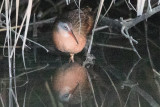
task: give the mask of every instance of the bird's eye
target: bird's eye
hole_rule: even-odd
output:
[[[68,94],[66,94],[62,97],[66,98],[70,95]]]
[[[66,26],[63,27],[65,28],[63,29],[68,30],[68,27]]]

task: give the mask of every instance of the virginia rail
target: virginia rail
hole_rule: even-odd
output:
[[[54,23],[53,30],[53,40],[55,45],[57,49],[63,52],[66,52],[70,54],[70,61],[74,62],[74,54],[81,52],[82,50],[85,46],[87,39],[86,39],[93,26],[93,13],[91,9],[92,8],[87,7],[80,10],[78,9],[65,13],[58,17],[57,18]]]
[[[57,93],[57,94],[59,98],[62,102],[65,102],[73,104],[77,104],[81,102],[83,99],[83,101],[86,100],[87,97],[90,96],[91,91],[90,89],[90,85],[88,79],[87,73],[87,69],[79,64],[74,62],[75,63],[69,63],[65,64],[58,69],[56,71],[52,78],[52,83],[54,92]]]

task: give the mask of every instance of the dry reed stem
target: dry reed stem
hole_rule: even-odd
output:
[[[93,41],[93,37],[95,29],[97,25],[101,12],[104,1],[105,0],[101,0],[99,6],[97,14],[94,25],[92,32],[90,44],[88,50],[87,54],[90,54],[92,46]]]
[[[99,107],[97,102],[94,90],[93,85],[91,79],[91,78],[88,72],[87,73],[88,79],[90,84],[93,96],[95,104],[96,107]]]
[[[116,87],[114,83],[109,75],[103,67],[101,67],[109,79],[117,95],[120,105],[120,107],[122,107],[122,103],[120,95],[117,88]]]
[[[56,102],[51,90],[49,85],[47,81],[45,82],[45,86],[49,94],[52,104],[53,107],[57,107]]]

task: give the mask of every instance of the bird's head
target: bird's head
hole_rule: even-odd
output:
[[[69,88],[65,87],[65,90],[60,93],[59,95],[59,99],[63,102],[69,102],[70,98],[74,95],[74,93],[77,89],[79,85],[79,83],[77,83],[77,85],[72,89],[71,89],[68,87]]]
[[[72,24],[69,22],[62,21],[58,21],[56,25],[57,28],[56,28],[59,34],[60,32],[60,35],[65,36],[69,36],[73,38],[76,42],[78,45],[78,41],[74,33],[73,32]]]

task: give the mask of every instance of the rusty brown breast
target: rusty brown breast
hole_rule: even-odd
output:
[[[82,50],[85,46],[86,42],[86,38],[87,36],[91,30],[93,25],[93,13],[89,7],[80,10],[78,9],[65,13],[57,18],[54,23],[53,30],[53,41],[57,49],[63,52],[66,52],[71,54],[75,54],[81,52]]]

